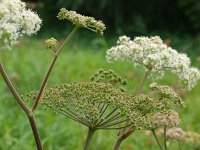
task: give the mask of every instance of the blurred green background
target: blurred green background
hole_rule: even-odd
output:
[[[200,6],[200,0],[128,0],[72,0],[43,0],[39,1],[28,1],[28,7],[33,9],[38,12],[43,21],[43,25],[40,33],[32,38],[26,37],[10,51],[2,51],[0,56],[4,63],[10,77],[20,94],[24,95],[28,92],[38,90],[45,74],[53,57],[51,53],[44,49],[44,38],[55,37],[60,41],[64,39],[72,29],[72,24],[66,21],[62,22],[57,20],[56,16],[60,8],[64,7],[71,10],[75,10],[82,14],[92,16],[105,22],[107,29],[104,36],[101,37],[89,31],[82,29],[71,39],[64,49],[52,73],[48,83],[48,87],[54,86],[61,83],[68,83],[82,81],[88,81],[91,75],[100,68],[111,69],[128,80],[128,90],[134,94],[144,72],[142,68],[134,68],[132,64],[128,62],[120,62],[113,64],[108,64],[105,58],[106,50],[116,43],[118,36],[125,34],[133,38],[136,36],[144,36],[159,35],[169,45],[181,52],[187,53],[191,57],[193,66],[200,69]],[[1,77],[0,80],[0,150],[31,150],[36,149],[27,118],[11,95]],[[36,114],[36,118],[41,135],[45,150],[77,150],[82,149],[86,134],[86,128],[65,117],[50,111],[44,111],[41,106]],[[200,83],[190,92],[180,90],[178,85],[177,78],[171,74],[167,74],[164,79],[160,80],[160,83],[172,86],[180,95],[184,99],[186,104],[186,108],[178,111],[182,120],[181,127],[187,131],[194,131],[200,133],[200,108]],[[122,146],[122,150],[140,150],[144,149],[157,150],[158,147],[150,134],[144,131],[136,131]],[[111,150],[116,138],[116,131],[99,131],[95,135],[92,145],[92,150]],[[193,150],[191,146],[185,145],[183,150]],[[176,150],[176,142],[171,143],[171,149]],[[147,86],[144,92],[148,92]],[[150,83],[151,79],[147,82]]]

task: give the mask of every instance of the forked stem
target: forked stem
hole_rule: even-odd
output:
[[[17,101],[18,103],[26,114],[27,118],[28,117],[33,133],[37,147],[38,150],[43,150],[40,137],[36,124],[34,117],[34,113],[35,111],[42,99],[42,97],[44,93],[45,87],[49,77],[52,71],[58,57],[58,56],[67,42],[72,36],[76,31],[79,28],[76,26],[65,40],[57,50],[57,53],[56,53],[48,71],[42,83],[41,87],[39,91],[39,93],[33,106],[32,110],[30,110],[24,102],[19,94],[16,90],[8,76],[5,70],[1,61],[0,59],[0,72],[6,84],[10,91],[13,95]]]
[[[39,105],[42,100],[42,96],[44,93],[45,87],[49,78],[50,75],[56,62],[58,57],[65,45],[70,39],[72,37],[79,27],[75,26],[75,27],[69,35],[57,50],[56,56],[55,54],[51,64],[45,77],[43,81],[38,94],[35,102],[33,106],[32,110],[33,114],[34,112]]]
[[[34,116],[33,116],[31,111],[26,105],[23,101],[22,99],[14,87],[5,70],[1,61],[0,59],[0,71],[3,78],[6,84],[10,91],[13,95],[17,101],[18,103],[26,114],[27,118],[28,117],[30,124],[32,128],[33,133],[37,147],[38,150],[43,150],[42,143],[41,145],[41,140],[39,134],[34,118]]]
[[[89,150],[89,149],[91,142],[93,136],[95,132],[95,129],[89,128],[87,136],[85,143],[84,148],[83,150]]]

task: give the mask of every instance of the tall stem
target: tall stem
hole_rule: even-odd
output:
[[[38,131],[34,117],[35,116],[30,115],[32,116],[28,116],[29,121],[32,129],[35,140],[37,147],[38,150],[43,150],[43,149],[40,136]]]
[[[153,135],[160,149],[160,150],[164,150],[163,149],[159,141],[155,132],[155,130],[152,130]]]
[[[167,127],[165,127],[164,130],[164,144],[165,150],[167,150],[167,140],[166,133]]]
[[[65,45],[76,31],[77,31],[78,27],[76,26],[65,40],[57,50],[57,52],[53,59],[51,64],[45,77],[43,81],[37,97],[33,107],[32,110],[32,112],[34,112],[36,108],[37,108],[39,104],[42,99],[43,91],[44,93],[45,87],[46,85],[51,72],[52,72],[54,66],[60,53]]]
[[[89,150],[89,145],[90,147],[91,140],[94,134],[95,130],[91,128],[89,128],[86,140],[84,147],[84,150]]]

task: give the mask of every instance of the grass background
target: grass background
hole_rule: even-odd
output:
[[[106,49],[110,47],[117,40],[114,39],[109,42],[105,39],[84,40],[80,42],[79,38],[75,37],[75,39],[71,41],[72,43],[65,47],[51,75],[48,83],[48,87],[54,86],[61,83],[66,83],[84,81],[89,81],[90,76],[97,70],[101,68],[108,69],[113,69],[114,71],[128,80],[128,90],[133,93],[136,91],[138,85],[142,79],[142,76],[145,70],[138,68],[134,68],[130,62],[120,62],[113,64],[108,64],[105,59]],[[24,95],[28,92],[38,90],[45,74],[53,57],[51,53],[43,49],[43,40],[36,39],[32,40],[28,39],[23,39],[21,43],[15,47],[12,51],[2,51],[0,54],[6,69],[15,86],[20,94]],[[28,120],[25,115],[11,95],[1,78],[0,79],[0,150],[31,150],[36,149],[31,129],[30,129]],[[59,114],[49,111],[45,111],[40,107],[36,113],[36,119],[45,150],[77,150],[82,149],[86,135],[87,129],[81,125]],[[171,74],[167,74],[159,83],[171,85],[183,98],[186,104],[186,108],[182,110],[177,110],[180,114],[182,120],[181,127],[187,131],[191,131],[200,132],[200,108],[200,84],[198,84],[190,93],[181,91],[177,85],[177,78]],[[158,149],[153,137],[144,131],[136,131],[129,139],[124,142],[121,149],[124,150],[136,150],[147,149],[154,150]],[[172,39],[174,47],[188,53],[192,58],[192,65],[200,69],[200,63],[196,59],[198,56],[200,47],[197,43],[197,40],[173,37]],[[110,150],[115,142],[117,131],[100,131],[96,133],[92,143],[91,149],[96,150]],[[176,143],[171,143],[171,149],[177,149]],[[185,145],[183,149],[192,150],[191,146]],[[185,50],[191,48],[197,50],[192,53]],[[147,92],[149,88],[145,87],[145,92]],[[147,82],[150,83],[151,79]]]

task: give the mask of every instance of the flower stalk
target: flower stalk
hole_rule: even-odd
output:
[[[89,150],[89,147],[93,136],[96,130],[91,128],[90,129],[89,127],[87,136],[86,141],[84,147],[84,149],[82,150]]]
[[[163,133],[164,139],[164,144],[165,150],[167,150],[167,136],[166,135],[167,127],[164,127],[164,135]]]

